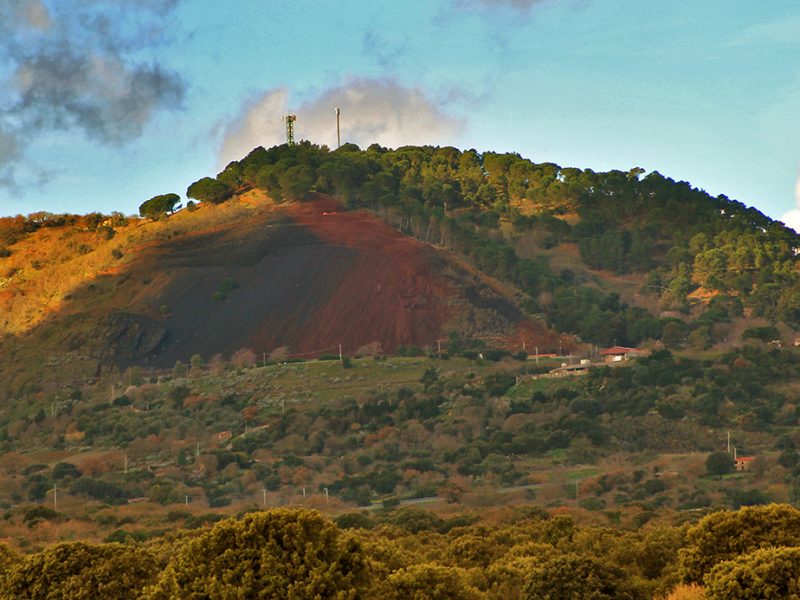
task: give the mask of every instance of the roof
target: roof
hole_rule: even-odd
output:
[[[753,456],[749,456],[747,457],[738,457],[735,459],[738,463],[739,461],[746,462],[752,461],[756,458]]]
[[[637,352],[641,352],[642,351],[636,348],[618,346],[614,346],[609,348],[601,350],[600,353],[602,355],[610,355],[625,354]]]

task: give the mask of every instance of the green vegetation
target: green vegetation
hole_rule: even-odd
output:
[[[800,499],[800,463],[797,459],[796,410],[788,393],[800,378],[800,352],[758,344],[713,357],[693,359],[663,350],[617,367],[595,367],[584,377],[546,378],[532,360],[386,357],[287,363],[276,350],[266,365],[250,351],[239,351],[228,361],[196,355],[163,373],[143,376],[137,369],[87,386],[48,394],[0,417],[0,450],[42,457],[21,469],[0,471],[0,506],[16,510],[27,501],[44,502],[58,484],[59,497],[121,507],[138,497],[163,506],[189,501],[214,507],[237,506],[260,497],[265,489],[274,503],[324,494],[344,506],[390,506],[423,498],[451,504],[490,502],[500,505],[534,497],[546,508],[567,504],[616,522],[643,523],[660,515]],[[750,470],[729,476],[733,460],[723,450],[729,429],[739,448],[757,456]],[[81,448],[91,448],[98,458],[88,459]],[[54,463],[43,457],[51,452],[59,453]],[[119,391],[109,399],[110,386]]]
[[[231,197],[233,193],[233,189],[228,185],[222,181],[206,177],[195,182],[188,187],[186,195],[190,198],[204,202],[215,204],[222,203]]]
[[[154,219],[158,219],[173,211],[176,205],[180,202],[180,198],[177,194],[169,193],[170,194],[157,195],[141,204],[139,208],[139,212],[140,216]]]
[[[800,239],[792,230],[725,196],[715,197],[654,172],[644,176],[641,169],[600,173],[547,163],[536,164],[515,154],[463,152],[451,147],[404,147],[392,151],[373,144],[365,152],[348,143],[334,152],[305,142],[296,145],[254,149],[246,158],[230,163],[217,179],[264,189],[276,199],[303,199],[312,191],[331,194],[344,200],[350,209],[368,208],[409,235],[447,247],[468,257],[483,271],[514,283],[528,294],[527,310],[544,314],[556,330],[574,332],[587,342],[634,345],[644,340],[671,336],[671,345],[681,344],[693,333],[692,343],[701,347],[724,337],[723,328],[713,326],[740,315],[743,307],[760,316],[800,326],[800,275],[795,265]],[[546,258],[565,243],[576,243],[585,266],[620,273],[649,273],[641,292],[658,298],[664,308],[688,311],[694,302],[688,294],[699,289],[721,294],[701,318],[687,328],[682,321],[656,318],[649,311],[623,302],[618,294],[600,290],[587,275],[568,269],[554,272]],[[524,240],[536,240],[536,257],[523,258]],[[577,214],[578,222],[571,226],[567,214]]]
[[[243,348],[227,356],[205,356],[195,347],[169,371],[110,365],[102,351],[86,356],[71,334],[49,333],[53,347],[68,348],[76,368],[66,385],[3,383],[5,402],[0,413],[0,531],[20,555],[0,547],[1,597],[24,597],[26,586],[47,585],[68,597],[87,597],[89,587],[110,597],[259,596],[290,588],[295,597],[443,598],[652,597],[678,590],[711,598],[789,597],[797,592],[799,513],[787,503],[800,504],[800,434],[797,429],[800,350],[788,346],[800,321],[800,282],[797,234],[740,204],[639,169],[601,173],[532,162],[515,155],[426,147],[359,149],[349,143],[334,152],[305,143],[257,149],[216,176],[191,184],[187,196],[213,205],[253,186],[280,200],[307,200],[317,193],[333,194],[353,210],[368,209],[408,235],[450,249],[512,290],[525,312],[593,344],[648,344],[650,355],[569,377],[549,372],[570,357],[538,360],[452,332],[437,354],[410,345],[387,357],[378,344],[364,346],[353,356],[293,361],[285,347],[262,353]],[[120,215],[31,215],[0,220],[0,267],[0,282],[44,276],[59,257],[20,264],[19,241],[59,226],[73,257],[125,267],[135,245],[180,235],[171,225],[229,208],[208,208],[141,227],[161,237],[131,237],[127,246],[95,252],[125,219]],[[222,274],[198,300],[224,312],[248,282]],[[15,345],[6,364],[58,376],[61,357],[38,352],[29,366]],[[145,202],[140,213],[154,218],[173,209],[178,196],[165,194]],[[724,442],[729,430],[741,455],[755,456],[747,471],[735,472]],[[177,308],[156,300],[152,310],[168,323]],[[304,509],[255,512],[256,506],[299,505]],[[26,295],[12,289],[1,298],[10,305]],[[133,319],[125,325],[132,338],[145,334]],[[114,281],[98,278],[91,289],[107,289]],[[333,523],[310,507],[337,515]]]
[[[785,506],[774,505],[713,514],[692,525],[652,524],[637,530],[578,524],[571,516],[551,514],[531,506],[519,506],[491,522],[464,515],[446,521],[419,508],[342,514],[333,522],[316,511],[305,509],[274,509],[220,521],[210,528],[188,529],[168,537],[95,545],[78,542],[63,543],[21,557],[0,545],[0,598],[93,598],[98,597],[161,599],[192,597],[332,598],[411,599],[415,598],[488,600],[583,599],[706,598],[710,600],[779,599],[794,597],[799,589],[800,548],[796,531],[783,531],[780,526],[798,518],[798,510]],[[682,585],[680,578],[695,572],[701,585]],[[698,558],[706,565],[696,572]]]

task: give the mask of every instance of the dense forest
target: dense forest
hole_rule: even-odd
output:
[[[208,177],[190,186],[188,196],[201,200],[220,203],[242,188],[256,185],[278,199],[303,199],[313,190],[342,198],[349,208],[369,208],[409,234],[469,256],[482,271],[513,282],[529,295],[528,310],[543,313],[556,329],[577,333],[587,342],[632,344],[663,336],[665,326],[680,319],[657,319],[645,309],[621,304],[618,297],[581,282],[569,268],[554,273],[545,257],[521,258],[515,250],[514,236],[533,231],[543,250],[565,243],[576,243],[587,266],[617,273],[647,273],[645,292],[658,296],[664,308],[688,312],[693,292],[702,289],[721,295],[719,300],[736,311],[800,326],[800,282],[796,254],[800,247],[800,237],[792,230],[725,196],[715,197],[655,172],[645,175],[641,169],[600,173],[547,163],[536,164],[515,154],[463,152],[451,147],[404,147],[393,151],[374,144],[364,151],[349,143],[334,151],[305,143],[256,149],[240,161],[230,163],[214,180]],[[709,336],[707,323],[692,327]],[[504,234],[502,223],[511,224],[513,234]]]
[[[631,600],[659,597],[677,600],[707,600],[784,599],[797,595],[797,570],[800,565],[800,512],[784,504],[711,514],[693,525],[654,524],[636,531],[576,524],[569,515],[552,515],[534,507],[519,507],[489,524],[467,515],[444,519],[417,509],[340,514],[334,522],[315,511],[288,509],[243,513],[239,518],[220,521],[212,527],[195,526],[143,544],[65,542],[22,558],[0,545],[0,598],[94,599],[99,597],[128,598],[248,598],[327,599],[538,600],[545,598]]]

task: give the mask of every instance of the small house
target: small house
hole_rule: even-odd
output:
[[[600,351],[600,354],[603,358],[605,362],[616,362],[628,360],[630,358],[634,358],[645,354],[642,350],[635,348],[620,346],[612,346],[614,347],[607,348]]]
[[[734,461],[734,466],[736,471],[746,471],[751,469],[755,456],[743,456],[741,457],[736,457]]]

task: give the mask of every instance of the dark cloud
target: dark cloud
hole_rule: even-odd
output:
[[[6,181],[13,179],[14,165],[24,160],[24,148],[42,132],[58,130],[77,130],[104,144],[121,144],[140,135],[158,109],[180,107],[187,86],[178,74],[157,63],[134,58],[141,51],[164,43],[167,36],[169,17],[178,0],[0,0],[0,83],[4,91],[0,106],[0,166],[6,175],[0,179]]]

